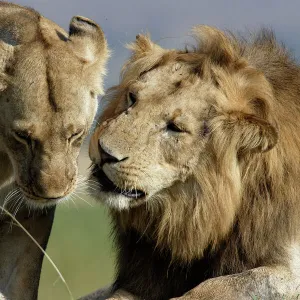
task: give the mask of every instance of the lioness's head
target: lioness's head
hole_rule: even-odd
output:
[[[35,204],[52,204],[70,194],[76,186],[77,170],[77,160],[81,144],[91,125],[97,109],[97,95],[102,92],[102,77],[108,53],[105,37],[100,27],[91,20],[78,16],[71,19],[69,35],[55,24],[39,15],[33,11],[20,8],[13,11],[5,11],[1,14],[0,43],[0,104],[1,108],[0,121],[0,150],[8,154],[13,166],[15,179],[25,196]]]
[[[206,193],[206,197],[214,197],[213,191],[218,183],[234,195],[228,201],[217,205],[216,199],[204,203],[208,206],[215,206],[215,210],[227,210],[229,224],[238,206],[239,186],[239,165],[247,154],[260,153],[270,149],[277,143],[277,133],[272,123],[270,115],[272,100],[272,88],[262,73],[248,64],[239,51],[235,41],[218,30],[208,27],[202,26],[196,28],[196,37],[202,41],[196,50],[190,51],[165,50],[152,42],[148,37],[138,36],[136,42],[132,45],[133,55],[125,66],[121,83],[117,87],[113,88],[108,96],[110,101],[100,120],[101,124],[96,130],[90,143],[90,155],[95,164],[94,173],[100,183],[101,191],[99,197],[115,208],[122,209],[140,205],[147,201],[148,207],[166,199],[176,199],[176,195],[196,193],[201,200],[201,193]],[[229,185],[223,184],[227,177]],[[229,189],[230,183],[234,189]]]

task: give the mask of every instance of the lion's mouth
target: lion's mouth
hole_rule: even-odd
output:
[[[128,198],[135,199],[140,199],[144,198],[147,194],[143,191],[138,189],[131,189],[129,190],[120,188],[111,181],[104,172],[99,166],[95,165],[92,172],[93,176],[96,177],[101,186],[101,191],[113,193],[120,194]]]

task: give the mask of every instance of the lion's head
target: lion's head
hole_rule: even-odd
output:
[[[0,103],[1,107],[0,122],[0,151],[8,154],[14,170],[15,180],[27,198],[36,204],[52,204],[61,199],[73,191],[76,185],[77,171],[77,160],[81,144],[91,125],[97,109],[97,95],[102,92],[102,78],[108,53],[105,37],[100,27],[91,20],[78,16],[71,19],[69,35],[58,26],[34,11],[13,5],[3,4],[1,8],[0,53]]]
[[[209,244],[213,245],[227,234],[232,225],[241,202],[244,187],[242,181],[246,171],[245,163],[258,158],[277,144],[277,126],[273,118],[273,89],[265,76],[242,56],[243,47],[237,41],[214,28],[203,26],[195,28],[196,38],[200,40],[199,46],[193,51],[166,50],[153,43],[148,37],[138,36],[136,42],[132,45],[133,55],[125,66],[121,83],[108,93],[109,103],[100,120],[101,125],[96,129],[90,144],[90,154],[95,165],[94,174],[100,183],[100,192],[99,197],[115,210],[125,210],[122,214],[123,225],[134,227],[141,232],[149,230],[164,244],[173,244],[171,248],[174,254],[188,260],[194,255],[201,256],[202,252]],[[197,243],[196,249],[191,246],[191,239]],[[188,230],[188,219],[192,230]]]

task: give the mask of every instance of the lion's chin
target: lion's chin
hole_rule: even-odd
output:
[[[106,175],[103,170],[96,166],[95,166],[92,173],[92,178],[96,179],[99,184],[99,190],[95,191],[93,186],[91,193],[111,208],[119,210],[129,209],[129,208],[138,206],[146,201],[146,192],[139,190],[130,190],[122,189],[115,185]]]
[[[126,210],[139,206],[143,205],[147,200],[146,198],[140,199],[131,199],[127,197],[120,194],[109,192],[105,192],[100,189],[96,192],[94,191],[96,190],[92,190],[91,189],[90,194],[96,198],[96,200],[100,201],[111,209],[120,211],[125,210]]]
[[[96,198],[96,199],[101,201],[102,203],[115,210],[121,211],[122,210],[126,210],[130,209],[131,206],[130,199],[127,198],[119,194],[104,192],[100,190],[95,195],[95,191],[93,194]]]

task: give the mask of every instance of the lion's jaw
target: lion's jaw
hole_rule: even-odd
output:
[[[189,70],[176,64],[162,67],[158,70],[153,70],[148,73],[139,81],[125,89],[118,102],[114,116],[108,116],[104,113],[104,119],[111,118],[98,128],[91,143],[90,153],[92,158],[97,165],[94,170],[94,175],[100,183],[101,191],[99,197],[110,206],[119,209],[125,209],[143,204],[146,201],[150,203],[159,197],[160,193],[171,187],[179,181],[184,182],[193,172],[196,167],[207,142],[205,119],[205,112],[208,106],[208,100],[218,91],[209,84],[204,83],[199,80],[189,79]],[[177,92],[175,86],[179,79],[185,81],[186,87]],[[131,103],[127,97],[135,97],[135,103]],[[102,159],[101,154],[107,158]]]

